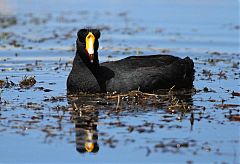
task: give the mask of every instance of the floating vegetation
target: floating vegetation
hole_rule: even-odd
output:
[[[233,95],[231,96],[240,96],[240,92],[236,92],[234,90],[231,94]]]
[[[218,105],[214,105],[218,108],[223,108],[221,109],[231,108],[235,108],[240,106],[240,105],[236,104],[216,104]]]
[[[0,80],[0,88],[3,88],[5,86],[6,82],[4,80]]]
[[[158,93],[145,93],[137,90],[131,91],[125,94],[116,94],[118,93],[108,94],[105,99],[115,100],[116,104],[116,110],[121,110],[127,107],[127,108],[131,107],[128,105],[134,105],[133,109],[137,107],[135,106],[142,106],[140,107],[149,106],[161,107],[166,106],[168,110],[174,113],[177,112],[181,112],[185,113],[191,111],[191,105],[182,99],[181,99],[176,96],[177,92],[173,92],[174,87],[174,85],[169,91],[165,90],[163,90],[157,94]],[[191,94],[193,94],[193,90],[190,90]]]
[[[16,84],[10,80],[8,79],[10,78],[6,77],[6,80],[0,80],[0,88],[9,88],[15,86],[16,86]]]
[[[240,123],[240,115],[231,115],[228,117],[230,121],[239,121]]]
[[[24,76],[22,80],[21,82],[20,80],[19,86],[22,88],[30,88],[31,87],[36,83],[35,76]]]
[[[16,25],[17,23],[17,19],[15,17],[9,16],[4,16],[0,15],[0,27],[2,28],[6,28],[10,26]]]
[[[168,108],[173,114],[176,111],[174,110],[182,111],[180,112],[185,113],[191,111],[191,105],[190,105],[186,102],[185,102],[182,100],[181,100],[178,98],[172,93],[175,86],[173,86],[169,91],[167,97],[168,95],[168,99],[166,100],[168,100],[170,104],[169,103]]]

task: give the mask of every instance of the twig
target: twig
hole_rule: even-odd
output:
[[[121,100],[120,97],[121,99],[120,95],[118,95],[118,99],[116,109],[119,109],[120,101]]]
[[[75,110],[78,110],[78,108],[76,104],[77,103],[73,103],[73,105],[75,108]]]
[[[107,99],[115,99],[119,97],[117,96],[123,97],[128,96],[128,94],[117,94],[119,95],[115,95],[107,96]]]
[[[131,96],[133,94],[137,94],[145,96],[153,96],[157,97],[158,95],[157,94],[145,93],[137,90],[133,90],[135,91],[132,91],[126,94],[122,94],[114,95],[107,96],[107,99],[115,99],[119,97],[119,96],[122,97]]]

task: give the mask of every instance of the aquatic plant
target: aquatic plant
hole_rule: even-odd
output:
[[[22,81],[19,82],[19,86],[22,88],[30,88],[31,87],[36,83],[35,76],[29,76],[29,77],[25,75],[22,80]]]

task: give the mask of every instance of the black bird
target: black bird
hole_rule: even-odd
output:
[[[174,86],[175,89],[180,88],[193,88],[194,72],[194,62],[188,57],[183,59],[169,55],[161,55],[139,56],[131,56],[117,61],[105,62],[100,64],[98,58],[98,49],[99,45],[100,31],[96,29],[82,29],[78,31],[76,45],[76,55],[73,62],[73,66],[67,80],[67,88],[70,93],[86,92],[90,93],[103,92],[124,92],[132,90],[139,90],[145,92],[149,92],[156,91],[160,89],[168,89]]]

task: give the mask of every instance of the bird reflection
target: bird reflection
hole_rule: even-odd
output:
[[[177,91],[164,93],[164,92],[159,93],[160,96],[151,98],[152,97],[148,96],[152,94],[145,94],[141,93],[132,95],[129,93],[126,100],[123,98],[116,102],[112,99],[113,103],[106,103],[102,97],[98,95],[99,96],[82,95],[78,97],[69,97],[68,101],[72,106],[71,116],[72,123],[73,121],[75,125],[76,143],[76,150],[80,153],[96,153],[99,151],[98,136],[98,132],[97,127],[99,116],[99,112],[102,107],[106,110],[105,105],[108,105],[108,108],[112,108],[117,109],[113,104],[111,107],[111,104],[121,103],[122,110],[126,110],[130,112],[136,107],[142,109],[142,111],[147,112],[146,108],[149,107],[150,110],[154,109],[165,109],[167,113],[181,113],[182,117],[180,118],[184,118],[184,115],[192,111],[190,106],[193,106],[193,102],[192,95],[195,93],[191,90],[187,91],[183,91],[179,90]],[[191,131],[194,123],[194,113],[192,112],[189,120],[191,124]],[[174,110],[168,110],[173,109]]]
[[[74,109],[78,108],[76,111],[75,109],[73,113],[72,111],[72,120],[75,124],[76,144],[76,150],[80,153],[96,153],[99,151],[98,138],[97,122],[98,120],[98,111],[92,106],[84,106],[80,105],[82,101],[78,101],[71,104],[74,106]]]

